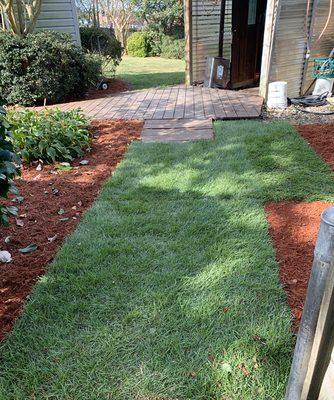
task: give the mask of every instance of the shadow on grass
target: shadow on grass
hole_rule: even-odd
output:
[[[121,74],[116,77],[125,80],[131,84],[134,89],[145,89],[159,87],[169,86],[181,84],[185,82],[185,72],[166,72],[164,73],[151,73]]]
[[[48,398],[156,400],[276,399],[283,398],[286,379],[289,371],[291,348],[290,315],[278,277],[278,268],[268,232],[263,203],[286,189],[289,196],[318,196],[324,190],[329,196],[332,175],[323,169],[316,185],[313,167],[322,167],[287,124],[223,123],[215,141],[183,144],[132,144],[126,157],[76,231],[67,240],[47,275],[41,279],[22,317],[1,349],[0,395],[7,399]],[[308,158],[300,174],[301,150]],[[275,145],[275,137],[282,129],[285,133]],[[276,158],[279,153],[286,160],[282,165]],[[271,140],[262,142],[257,140],[260,135]],[[284,139],[284,148],[278,145]]]

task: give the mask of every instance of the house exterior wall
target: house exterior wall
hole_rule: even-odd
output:
[[[70,33],[77,44],[81,45],[80,39],[80,35],[79,31],[77,14],[75,0],[44,0],[42,4],[42,9],[36,25],[36,30],[54,30],[54,31]]]

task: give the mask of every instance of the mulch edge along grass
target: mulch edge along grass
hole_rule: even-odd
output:
[[[314,249],[320,222],[320,216],[325,209],[333,204],[329,202],[318,201],[312,202],[284,201],[282,202],[273,202],[266,204],[266,212],[270,227],[269,231],[275,247],[277,259],[280,269],[280,278],[287,296],[289,305],[292,310],[294,316],[293,323],[293,328],[297,332],[300,322],[312,266]],[[334,124],[323,125],[317,124],[310,125],[300,125],[295,128],[301,136],[321,158],[325,162],[334,170]]]
[[[11,224],[8,228],[1,227],[1,249],[9,251],[12,255],[13,261],[8,264],[0,264],[0,340],[4,339],[5,335],[11,328],[14,320],[19,316],[26,298],[30,293],[38,278],[46,272],[46,266],[52,261],[63,241],[75,228],[82,215],[92,204],[98,194],[103,183],[110,175],[122,158],[132,140],[139,140],[143,124],[141,121],[95,121],[91,123],[90,128],[93,136],[91,150],[82,157],[72,161],[70,171],[57,170],[57,164],[46,165],[42,171],[37,171],[34,165],[24,165],[22,177],[17,180],[17,186],[24,201],[18,205],[19,211],[19,217],[11,219]],[[32,244],[38,245],[37,250],[29,254],[23,254],[18,251]],[[88,160],[88,165],[79,165],[82,159]],[[13,204],[9,198],[8,205]],[[9,238],[8,244],[4,239]]]
[[[15,328],[1,347],[0,398],[13,399],[135,399],[146,400],[207,399],[278,400],[282,398],[290,365],[293,342],[291,331],[291,316],[278,275],[278,267],[269,234],[264,206],[267,202],[284,200],[333,201],[333,173],[288,124],[281,123],[265,124],[254,121],[216,123],[216,141],[181,144],[149,144],[133,143],[113,177],[106,184],[97,200],[65,243],[48,272],[40,281]]]

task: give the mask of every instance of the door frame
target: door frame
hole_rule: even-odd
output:
[[[255,40],[257,45],[256,52],[254,59],[254,66],[253,64],[254,71],[253,78],[248,79],[241,82],[233,82],[232,78],[234,69],[238,58],[236,58],[237,46],[235,40],[236,40],[235,31],[239,29],[239,26],[237,26],[236,15],[236,10],[238,6],[235,0],[232,3],[232,27],[231,56],[230,79],[230,87],[234,89],[245,87],[250,87],[256,85],[256,74],[259,74],[258,78],[258,82],[260,81],[262,66],[262,59],[264,44],[265,29],[267,21],[268,4],[270,1],[277,2],[277,0],[262,0],[265,1],[266,10],[265,15],[265,20],[263,24],[263,30],[258,27],[259,22],[260,9],[264,6],[257,0],[256,20],[255,29],[256,38]],[[261,56],[260,71],[257,70],[258,60]],[[260,46],[262,41],[262,47]]]
[[[260,95],[267,101],[268,88],[270,77],[270,73],[272,65],[273,54],[273,50],[276,32],[281,10],[281,0],[267,0],[267,6],[265,22],[263,45],[262,58],[260,76]]]

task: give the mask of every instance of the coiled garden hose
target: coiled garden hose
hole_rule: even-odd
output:
[[[315,114],[320,115],[333,115],[334,111],[324,112],[311,111],[306,109],[308,107],[314,107],[323,106],[327,104],[327,98],[330,92],[326,92],[320,95],[310,95],[293,98],[289,99],[290,104],[292,104],[300,111],[307,113]]]

